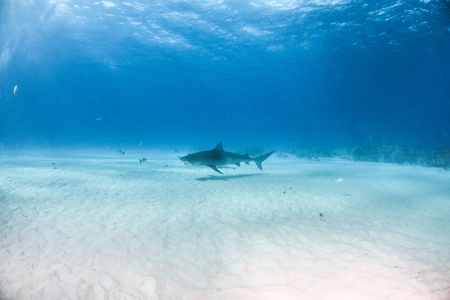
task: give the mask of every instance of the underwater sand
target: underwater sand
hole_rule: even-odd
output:
[[[70,153],[0,154],[0,299],[305,299],[450,299],[450,172],[430,168],[333,160],[311,161],[294,158],[271,157],[263,164],[264,171],[258,170],[254,165],[223,169],[223,176],[207,168],[197,168],[183,165],[174,153],[151,152],[133,153],[125,155],[96,153]],[[139,164],[138,158],[147,157],[148,163]]]

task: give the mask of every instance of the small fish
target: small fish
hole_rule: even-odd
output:
[[[14,96],[17,96],[17,93],[18,85],[15,85],[14,90],[13,89]]]
[[[119,150],[116,151],[123,155],[125,155],[125,151]]]
[[[146,162],[147,160],[145,157],[141,159],[139,159],[140,163],[141,164]]]
[[[107,116],[104,114],[102,115],[97,116],[96,120],[98,121],[102,121],[107,119]]]
[[[343,181],[345,179],[342,178],[340,178],[336,180],[335,183],[339,183]]]

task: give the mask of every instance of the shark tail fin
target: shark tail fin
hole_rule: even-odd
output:
[[[262,170],[262,162],[268,158],[271,154],[275,152],[275,150],[273,151],[268,153],[261,156],[257,157],[254,159],[255,163],[260,170]]]

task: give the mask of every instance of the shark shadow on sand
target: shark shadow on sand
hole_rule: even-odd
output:
[[[210,175],[207,177],[201,177],[196,179],[196,180],[201,181],[227,181],[231,179],[236,179],[241,178],[255,176],[259,176],[264,175],[266,174],[245,174],[243,175],[234,175],[222,176]]]

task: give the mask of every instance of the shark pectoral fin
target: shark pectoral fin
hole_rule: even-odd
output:
[[[219,171],[215,165],[209,164],[211,165],[206,165],[211,168],[215,171],[221,174],[224,174],[220,171]]]
[[[234,163],[239,167],[240,167],[240,162],[236,162],[238,163]]]

